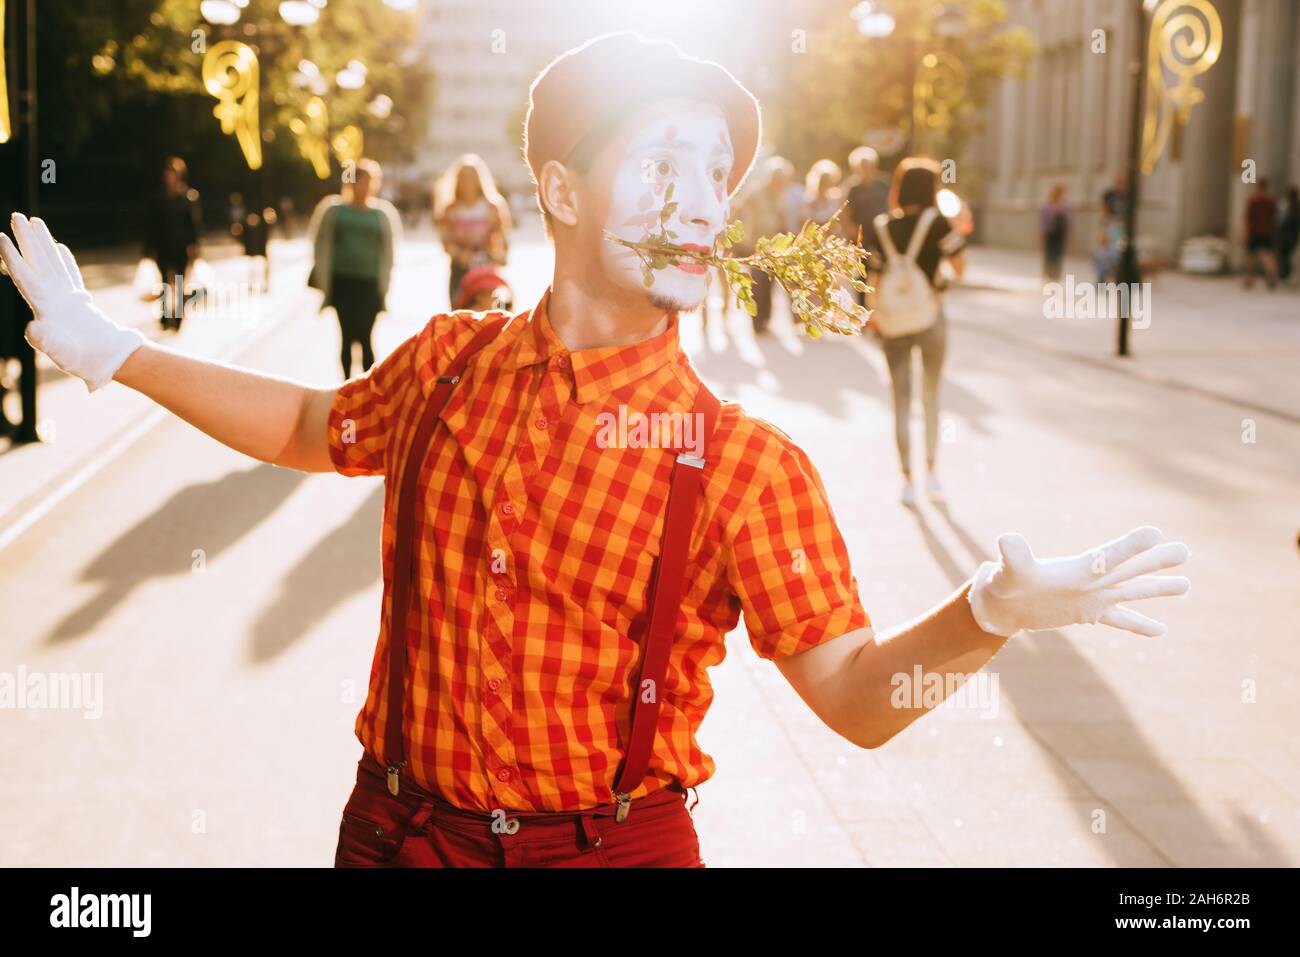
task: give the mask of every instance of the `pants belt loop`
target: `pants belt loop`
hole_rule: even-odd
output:
[[[603,839],[600,835],[596,826],[593,816],[584,814],[579,816],[580,826],[584,837],[585,845],[588,849],[598,847],[603,843]]]

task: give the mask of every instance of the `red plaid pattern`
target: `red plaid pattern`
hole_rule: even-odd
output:
[[[676,314],[663,334],[633,345],[569,352],[545,318],[549,291],[532,311],[521,313],[476,357],[447,402],[419,479],[424,508],[415,540],[419,600],[426,613],[410,615],[405,728],[409,775],[423,787],[464,808],[569,811],[608,803],[629,730],[630,695],[675,452],[661,447],[603,447],[600,413],[690,413],[699,380],[679,346]],[[784,433],[726,403],[709,446],[702,508],[695,523],[686,589],[666,676],[654,755],[636,798],[676,780],[690,788],[712,776],[715,762],[695,744],[696,731],[713,697],[706,668],[723,660],[725,635],[744,614],[751,644],[763,658],[790,655],[869,624],[824,489],[810,461]],[[342,475],[397,475],[437,375],[471,338],[483,314],[440,314],[367,374],[344,383],[328,417],[333,464]],[[363,747],[383,763],[396,481],[387,483],[382,542],[384,605],[368,696],[355,725]]]

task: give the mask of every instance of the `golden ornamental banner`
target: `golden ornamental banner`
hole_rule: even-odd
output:
[[[1196,78],[1207,71],[1217,62],[1222,51],[1223,33],[1219,14],[1210,0],[1163,0],[1153,14],[1148,43],[1147,66],[1147,92],[1141,156],[1141,171],[1150,174],[1159,160],[1174,123],[1182,126],[1187,123],[1192,107],[1204,100],[1204,93],[1195,86]]]
[[[256,53],[250,46],[238,41],[226,40],[213,45],[205,55],[202,65],[203,84],[208,93],[219,100],[212,113],[220,120],[223,133],[235,135],[250,169],[259,169],[262,164],[262,148],[259,115],[259,65]]]

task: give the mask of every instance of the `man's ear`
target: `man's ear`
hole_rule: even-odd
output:
[[[577,225],[579,198],[577,188],[577,176],[567,167],[558,161],[552,160],[545,163],[539,173],[538,188],[542,204],[556,222],[571,226]]]

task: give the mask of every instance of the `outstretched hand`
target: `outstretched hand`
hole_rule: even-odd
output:
[[[1022,535],[1005,533],[998,540],[1000,560],[981,564],[968,595],[975,619],[983,630],[1008,637],[1019,631],[1057,628],[1075,624],[1100,623],[1148,637],[1162,636],[1168,629],[1161,623],[1123,606],[1122,602],[1186,594],[1191,582],[1182,576],[1157,576],[1150,573],[1182,564],[1191,554],[1183,543],[1164,542],[1160,530],[1147,525],[1086,553],[1064,558],[1037,560]]]
[[[32,310],[34,318],[25,328],[25,336],[30,344],[46,354],[60,369],[85,381],[90,392],[108,383],[132,352],[146,341],[140,331],[119,326],[95,307],[69,247],[55,241],[43,220],[14,213],[11,224],[18,246],[0,232],[0,257],[13,281]]]

